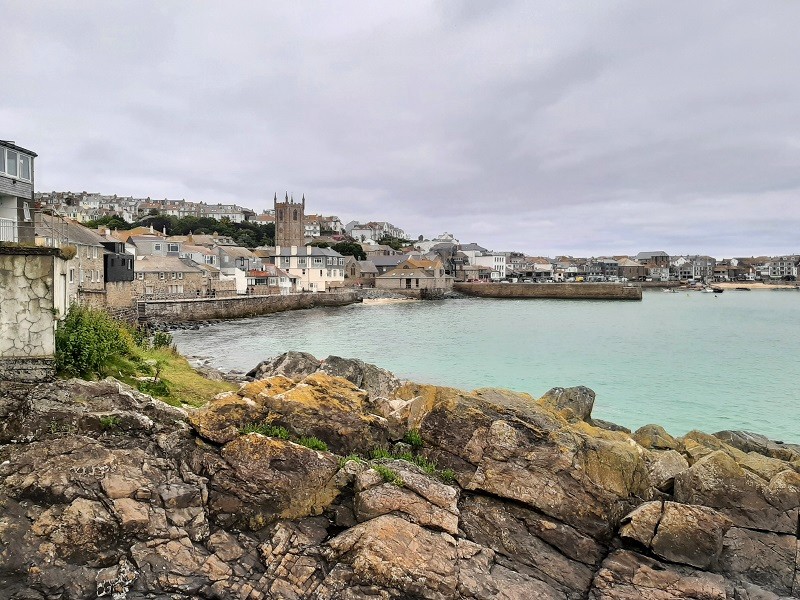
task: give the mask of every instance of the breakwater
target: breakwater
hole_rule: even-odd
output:
[[[627,285],[611,283],[562,283],[552,284],[521,283],[513,284],[485,283],[454,283],[454,290],[466,295],[490,298],[505,298],[564,299],[568,300],[585,299],[616,300],[642,300],[642,288],[637,285]]]
[[[244,296],[239,297],[166,300],[146,300],[137,302],[138,321],[142,322],[155,323],[176,323],[260,316],[272,313],[317,307],[342,306],[360,302],[360,297],[355,291],[327,293],[308,293],[281,295]]]

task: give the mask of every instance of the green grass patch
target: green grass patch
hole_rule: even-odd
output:
[[[103,431],[117,429],[121,425],[121,421],[119,417],[113,416],[106,416],[100,418],[100,427]]]
[[[260,423],[251,423],[239,429],[241,434],[257,433],[269,437],[285,440],[290,440],[290,433],[285,427],[279,426],[274,426],[266,422],[262,422]]]
[[[376,464],[371,466],[380,474],[384,481],[399,486],[397,487],[402,487],[404,483],[401,477],[395,472],[389,468],[380,464]]]
[[[412,429],[407,431],[403,439],[404,442],[410,445],[417,450],[423,448],[423,442],[422,438],[418,429]]]
[[[302,437],[298,439],[296,443],[298,444],[314,450],[324,451],[328,451],[328,447],[326,443],[318,438],[313,436],[311,437]]]

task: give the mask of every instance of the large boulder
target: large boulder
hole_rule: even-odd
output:
[[[389,371],[358,359],[348,359],[335,356],[329,356],[322,363],[321,370],[333,376],[341,377],[348,380],[357,387],[366,391],[370,400],[374,403],[391,398],[400,386],[399,380]]]
[[[373,412],[367,393],[345,379],[322,372],[317,372],[296,381],[280,375],[245,384],[237,391],[220,394],[205,406],[191,413],[188,420],[202,437],[219,444],[227,443],[238,437],[245,428],[261,425],[286,427],[295,439],[306,437],[316,437],[324,441],[332,451],[344,454],[356,452],[367,453],[374,448],[386,446],[391,435],[385,418]]]
[[[658,425],[649,424],[642,427],[635,431],[632,436],[635,441],[647,449],[656,450],[680,450],[680,442],[673,437],[662,427]]]
[[[279,375],[287,377],[291,379],[299,380],[319,370],[321,362],[312,355],[304,352],[289,351],[280,355],[261,362],[247,373],[247,376],[257,380]]]
[[[735,527],[730,529],[724,539],[724,546],[720,560],[720,571],[731,579],[744,583],[754,584],[781,596],[800,597],[800,580],[796,577],[800,571],[800,547],[796,535],[784,535]]]
[[[619,550],[612,553],[603,563],[596,575],[588,599],[593,600],[731,600],[729,583],[720,575],[665,564],[637,553],[625,550]]]
[[[620,533],[621,538],[635,541],[658,556],[674,563],[680,563],[703,569],[716,565],[722,551],[724,535],[732,524],[729,520],[714,510],[703,506],[678,504],[673,502],[656,502],[644,503],[625,518]]]
[[[445,484],[427,475],[419,468],[403,460],[395,460],[381,463],[381,468],[390,470],[397,480],[388,483],[379,472],[372,468],[364,470],[356,476],[355,515],[359,523],[387,514],[395,514],[428,528],[442,530],[452,534],[457,534],[459,525],[458,492],[454,487]]]
[[[596,429],[585,423],[569,424],[555,412],[533,400],[530,396],[501,390],[476,390],[470,393],[446,388],[408,384],[397,391],[400,398],[415,399],[428,408],[421,419],[419,428],[427,451],[439,464],[453,469],[460,484],[464,489],[481,491],[526,504],[595,538],[610,539],[620,518],[649,494],[649,482],[642,450],[626,434]]]
[[[329,453],[316,451],[285,440],[275,439],[252,433],[237,438],[223,447],[219,456],[200,450],[195,457],[195,467],[209,477],[209,510],[218,524],[228,527],[238,527],[257,530],[279,519],[293,519],[321,513],[332,504],[340,492],[335,476],[339,469],[337,458]]]
[[[580,386],[566,388],[558,387],[550,389],[539,401],[559,411],[568,411],[568,413],[581,420],[590,421],[591,414],[595,399],[595,392],[587,387]]]
[[[736,431],[726,430],[712,434],[727,444],[736,448],[746,453],[753,452],[766,456],[788,462],[800,461],[800,444],[788,444],[781,442],[771,440],[765,436],[756,433],[745,431]]]
[[[676,475],[674,496],[676,501],[687,504],[696,504],[712,507],[729,518],[736,526],[796,535],[800,510],[800,474],[788,469],[780,472],[768,481],[743,468],[725,451],[717,450],[698,460],[687,470]]]

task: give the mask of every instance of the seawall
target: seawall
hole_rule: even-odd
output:
[[[247,296],[227,298],[211,298],[168,300],[146,300],[137,303],[138,320],[142,322],[159,323],[173,323],[250,317],[292,310],[329,306],[344,306],[361,301],[357,293],[348,291],[332,293],[311,293],[280,295]]]
[[[642,290],[640,286],[609,283],[555,283],[547,284],[525,283],[510,284],[482,283],[454,283],[454,290],[469,296],[496,298],[568,299],[633,300],[642,300]]]

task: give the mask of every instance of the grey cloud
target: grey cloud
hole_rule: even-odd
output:
[[[646,3],[628,0],[613,2],[464,2],[383,4],[363,2],[300,5],[125,2],[70,5],[2,2],[13,45],[30,49],[8,69],[0,113],[0,134],[40,153],[37,177],[40,189],[67,189],[241,203],[259,209],[268,206],[275,190],[306,194],[312,211],[339,214],[342,218],[389,219],[414,234],[446,231],[496,249],[518,249],[537,254],[627,253],[658,246],[670,251],[749,254],[797,251],[800,138],[799,3],[697,2]]]

